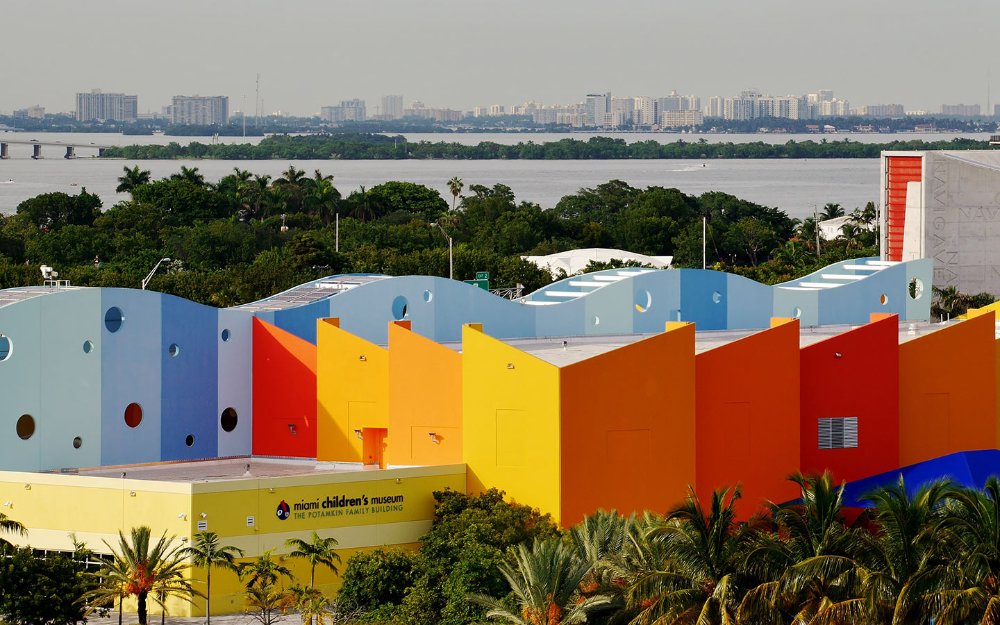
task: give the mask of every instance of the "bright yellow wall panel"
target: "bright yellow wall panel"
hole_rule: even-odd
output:
[[[355,430],[388,427],[389,359],[387,350],[343,330],[339,326],[339,320],[335,318],[317,320],[317,459],[326,461],[363,462],[363,441],[355,434]]]
[[[477,492],[493,487],[504,490],[512,500],[539,508],[557,518],[560,510],[560,402],[559,369],[552,365],[488,336],[473,326],[463,328],[463,448],[468,470],[470,491]]]

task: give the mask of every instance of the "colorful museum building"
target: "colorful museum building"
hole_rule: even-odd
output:
[[[498,488],[569,526],[596,509],[664,511],[683,497],[690,485],[702,496],[723,485],[743,484],[742,516],[766,501],[793,498],[787,474],[828,470],[852,483],[952,454],[1000,448],[997,396],[998,351],[993,310],[984,310],[945,324],[929,323],[932,261],[862,259],[838,263],[804,278],[772,287],[715,271],[624,269],[574,276],[511,302],[464,283],[431,276],[333,275],[251,304],[220,310],[159,293],[135,290],[47,286],[0,290],[0,511],[30,528],[27,538],[11,537],[39,549],[70,550],[70,532],[100,553],[121,531],[140,524],[189,542],[198,531],[211,530],[252,558],[262,553],[287,554],[286,539],[318,533],[338,539],[344,557],[361,548],[414,545],[433,521],[433,491]],[[213,583],[213,612],[241,611],[237,578],[221,574]],[[171,614],[199,615],[204,604],[172,606]],[[317,571],[321,586],[335,588],[335,576]]]

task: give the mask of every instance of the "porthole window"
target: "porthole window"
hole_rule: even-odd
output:
[[[89,354],[94,350],[94,346],[93,341],[87,340],[83,344],[83,351],[85,354]]]
[[[74,448],[75,449],[80,449],[82,446],[82,438],[78,436],[73,439],[72,444]]]
[[[13,344],[9,337],[1,333],[0,334],[0,362],[8,360],[12,354],[13,350]]]
[[[228,407],[221,413],[220,422],[222,429],[226,432],[232,432],[237,427],[238,421],[238,415],[236,410],[232,407]]]
[[[168,353],[171,358],[175,358],[179,355],[181,350],[178,344],[171,344],[168,348]]]
[[[193,435],[189,434],[190,435],[187,435],[185,439],[185,443],[187,447],[191,447],[194,445],[195,439]]]
[[[402,320],[407,316],[408,308],[408,302],[406,298],[402,296],[397,296],[392,303],[391,311],[394,319],[397,320]]]
[[[426,289],[423,293],[423,299],[426,303],[430,303],[433,299],[433,295],[431,291]]]
[[[16,422],[16,432],[18,437],[22,440],[27,440],[31,438],[35,431],[35,422],[33,417],[28,414],[22,414]]]
[[[124,316],[121,310],[117,307],[112,307],[107,310],[105,317],[105,328],[111,333],[115,333],[122,327],[124,320]]]
[[[637,312],[644,313],[650,309],[652,305],[652,294],[647,290],[640,290],[635,295],[635,309]]]
[[[126,408],[124,412],[124,420],[127,426],[131,428],[135,428],[139,426],[143,417],[143,411],[141,406],[136,403],[130,403]]]
[[[231,337],[231,333],[229,329],[223,329],[221,333],[221,339],[224,343],[229,341]]]

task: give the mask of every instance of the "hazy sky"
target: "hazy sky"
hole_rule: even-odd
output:
[[[987,103],[987,75],[993,73],[993,102],[1000,102],[1000,62],[990,68],[1000,19],[998,0],[842,0],[836,3],[807,0],[369,0],[0,0],[0,113],[38,103],[52,112],[73,110],[75,92],[94,88],[138,94],[140,112],[158,111],[176,94],[229,95],[231,109],[253,111],[255,77],[259,71],[264,108],[306,115],[346,98],[365,98],[372,115],[381,95],[401,92],[407,105],[416,98],[433,107],[469,108],[534,100],[549,104],[578,102],[589,92],[609,91],[617,95],[663,95],[671,91],[702,96],[733,95],[748,87],[775,95],[800,94],[826,88],[857,106],[888,102],[938,112],[942,103]]]

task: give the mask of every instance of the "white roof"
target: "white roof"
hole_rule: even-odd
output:
[[[544,256],[524,256],[523,259],[533,263],[555,275],[561,269],[568,275],[573,275],[581,272],[591,261],[608,262],[612,260],[635,261],[643,265],[661,269],[669,268],[672,262],[672,256],[650,256],[617,249],[601,248],[588,248],[564,251]]]

